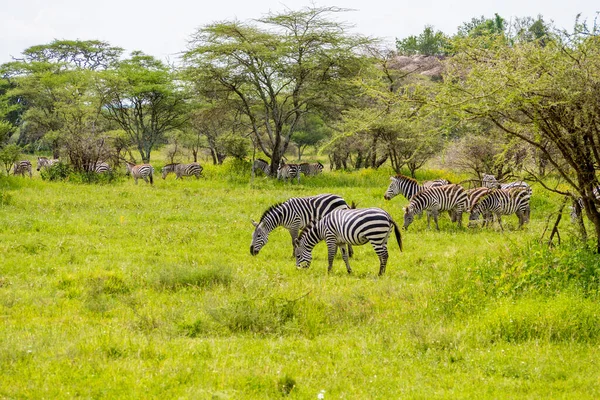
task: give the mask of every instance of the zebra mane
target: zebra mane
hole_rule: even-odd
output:
[[[401,174],[397,174],[394,178],[396,179],[408,181],[411,181],[417,184],[418,184],[418,181],[415,179]]]
[[[267,164],[269,164],[267,161],[261,158],[259,158],[254,161],[259,161],[263,162]]]
[[[277,208],[283,204],[282,202],[279,202],[272,205],[264,212],[259,221],[259,223],[263,221],[267,215],[268,215],[272,212]]]

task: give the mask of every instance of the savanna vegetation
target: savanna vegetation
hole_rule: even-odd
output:
[[[600,160],[600,42],[597,26],[577,19],[573,32],[556,28],[542,18],[472,18],[449,36],[427,25],[422,34],[397,40],[395,49],[386,49],[374,39],[351,33],[339,19],[342,8],[317,7],[268,14],[254,22],[225,21],[198,28],[178,65],[170,65],[136,50],[126,57],[122,49],[101,41],[59,40],[25,49],[20,57],[0,67],[0,332],[0,397],[13,398],[109,397],[114,398],[504,398],[598,398],[600,390],[598,379],[600,244],[599,182],[596,173]],[[371,246],[356,247],[350,276],[339,257],[328,275],[325,245],[316,246],[311,269],[296,270],[288,232],[280,228],[272,233],[268,244],[254,257],[248,252],[253,224],[270,205],[294,197],[333,192],[362,207],[382,207],[400,224],[406,198],[382,199],[390,178],[398,172],[422,180],[444,178],[467,187],[480,186],[483,173],[493,174],[501,182],[523,178],[532,185],[531,220],[520,230],[515,216],[504,217],[504,227],[458,227],[444,214],[439,231],[427,229],[424,217],[403,232],[403,253],[390,240],[387,273],[377,278],[378,260]],[[326,167],[322,174],[287,183],[250,172],[253,159],[268,158],[272,176],[282,160],[321,161]],[[158,179],[160,168],[168,163],[198,161],[204,166],[202,178]],[[155,185],[137,184],[124,176],[126,162],[153,164]],[[11,168],[18,160],[31,160],[34,178],[15,176]],[[34,171],[38,155],[61,160],[51,167]],[[96,174],[101,163],[110,170]]]

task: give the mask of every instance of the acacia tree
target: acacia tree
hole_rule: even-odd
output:
[[[19,143],[33,143],[41,140],[49,144],[55,158],[62,152],[68,157],[76,170],[83,170],[100,158],[105,159],[107,155],[103,146],[104,141],[100,133],[103,127],[103,120],[100,113],[101,105],[94,83],[100,71],[114,66],[122,50],[100,41],[60,41],[56,40],[48,44],[33,46],[24,50],[21,57],[2,66],[2,72],[11,86],[6,95],[10,97],[13,104],[20,104],[21,108],[12,118],[19,126],[20,134]]]
[[[309,7],[301,10],[270,14],[256,21],[258,24],[242,23],[237,21],[212,24],[199,29],[190,43],[190,49],[183,57],[195,82],[218,82],[222,89],[231,94],[230,100],[235,98],[239,110],[248,118],[251,130],[259,147],[271,160],[271,170],[275,171],[302,116],[309,112],[326,109],[340,103],[348,88],[348,78],[357,75],[363,58],[355,51],[368,40],[361,37],[348,35],[346,25],[328,19],[329,15],[346,10],[335,7]]]
[[[585,211],[595,228],[597,249],[600,253],[600,219],[599,204],[594,195],[594,190],[599,184],[595,169],[600,163],[600,37],[596,32],[557,36],[542,44],[538,41],[530,41],[509,45],[502,35],[483,37],[467,37],[456,42],[456,55],[449,61],[445,78],[438,99],[438,105],[466,119],[480,118],[491,122],[504,132],[529,144],[543,154],[548,161],[571,189],[571,191],[550,187],[531,170],[532,177],[536,178],[549,189],[567,196],[577,196],[582,198]]]
[[[119,63],[116,69],[105,72],[99,88],[102,94],[107,118],[120,126],[126,133],[130,140],[137,148],[143,162],[149,162],[151,153],[155,146],[165,141],[165,132],[181,127],[185,121],[186,108],[184,92],[176,86],[173,72],[168,66],[153,57],[137,51],[132,53],[130,58]]]

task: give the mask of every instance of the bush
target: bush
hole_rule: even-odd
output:
[[[69,177],[73,172],[72,168],[67,164],[61,162],[41,170],[40,174],[43,180],[54,181],[64,181],[69,179]]]

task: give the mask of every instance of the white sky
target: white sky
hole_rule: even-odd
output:
[[[236,19],[243,21],[260,17],[270,11],[283,11],[286,7],[296,10],[314,2],[307,0],[171,0],[165,1],[147,0],[32,0],[0,0],[0,63],[10,61],[12,56],[17,56],[29,46],[48,43],[55,39],[103,40],[125,49],[127,55],[131,50],[139,50],[164,60],[176,61],[177,53],[186,49],[187,39],[197,28],[212,22]],[[553,20],[558,27],[571,29],[578,12],[592,24],[600,7],[600,2],[588,0],[506,0],[495,2],[483,0],[411,0],[322,0],[314,3],[318,6],[335,6],[356,9],[337,18],[355,25],[354,31],[365,35],[383,38],[392,46],[395,38],[402,38],[420,33],[426,25],[432,25],[438,30],[452,35],[463,22],[482,15],[490,18],[496,12],[506,19],[542,14],[545,20]]]

